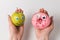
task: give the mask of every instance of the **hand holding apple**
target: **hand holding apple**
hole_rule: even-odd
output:
[[[11,18],[12,22],[15,26],[20,26],[24,24],[25,18],[24,13],[23,15],[23,10],[22,9],[18,9],[12,14]]]

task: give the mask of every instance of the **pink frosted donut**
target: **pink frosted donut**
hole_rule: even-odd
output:
[[[38,12],[34,14],[32,18],[32,23],[35,28],[39,29],[43,29],[47,27],[50,23],[50,19],[48,15],[46,13],[42,12]]]

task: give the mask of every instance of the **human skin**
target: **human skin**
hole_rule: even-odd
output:
[[[11,18],[12,17],[8,16],[9,27],[10,31],[10,40],[21,40],[23,35],[24,29],[24,25],[17,27],[12,23]]]
[[[52,16],[50,17],[51,23],[47,28],[43,29],[42,30],[38,29],[35,28],[35,31],[37,40],[49,40],[49,36],[54,27],[53,17]],[[44,11],[46,11],[45,9]]]
[[[10,40],[22,40],[22,38],[24,31],[24,23],[22,26],[16,27],[12,22],[11,17],[12,16],[8,15],[8,20],[10,33]],[[23,12],[21,9],[17,9],[18,12]],[[20,11],[18,11],[18,10],[19,10]]]
[[[22,38],[24,31],[24,25],[17,27],[12,23],[11,18],[12,17],[8,16],[9,27],[10,31],[10,40],[22,40]],[[49,36],[54,27],[53,17],[50,17],[51,21],[51,23],[47,28],[43,29],[42,30],[38,29],[35,28],[35,31],[37,40],[49,40]]]

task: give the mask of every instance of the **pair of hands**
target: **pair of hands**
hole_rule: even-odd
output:
[[[24,25],[23,25],[19,27],[14,27],[16,26],[12,23],[11,18],[12,17],[8,16],[9,25],[10,33],[10,40],[21,40],[24,32]],[[38,29],[35,29],[36,36],[37,40],[48,40],[49,39],[49,35],[50,33],[53,29],[54,28],[53,17],[50,17],[51,23],[48,27],[42,30]]]
[[[16,26],[12,23],[11,18],[12,17],[8,16],[9,27],[10,31],[10,40],[21,40],[23,35],[24,29],[24,25],[23,25],[19,27],[14,27]]]
[[[35,29],[35,33],[36,33],[37,40],[49,40],[49,35],[53,29],[54,27],[53,17],[50,17],[51,21],[51,24],[46,28],[41,30]]]

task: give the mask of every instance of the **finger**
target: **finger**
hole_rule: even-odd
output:
[[[44,8],[41,8],[39,11],[43,13],[44,13]]]
[[[23,25],[19,27],[19,34],[22,35],[24,31],[24,25]]]
[[[48,15],[49,16],[48,12],[45,10],[44,9],[44,13]]]
[[[23,13],[23,10],[21,9],[18,10],[22,13]]]
[[[53,16],[51,16],[50,19],[51,19],[51,23],[50,27],[53,27],[54,29],[54,25]]]
[[[51,22],[49,26],[52,24],[53,24],[53,16],[50,17]]]
[[[50,18],[51,20],[51,24],[44,30],[51,31],[54,27],[53,16],[51,16]]]
[[[20,33],[22,33],[24,29],[24,25],[20,26],[19,29]]]
[[[45,11],[43,7],[42,9],[41,7],[40,12],[47,14],[49,16],[47,11],[46,10]]]
[[[17,8],[16,12],[20,12],[23,13],[23,11],[24,10],[20,9]]]
[[[19,40],[22,38],[24,31],[24,25],[19,27],[18,39]]]
[[[10,26],[14,26],[11,20],[11,18],[9,14],[8,17],[8,21]]]
[[[53,22],[53,16],[52,16],[50,18]]]
[[[10,31],[16,32],[17,30],[13,23],[12,24],[11,18],[8,14],[8,19]]]

